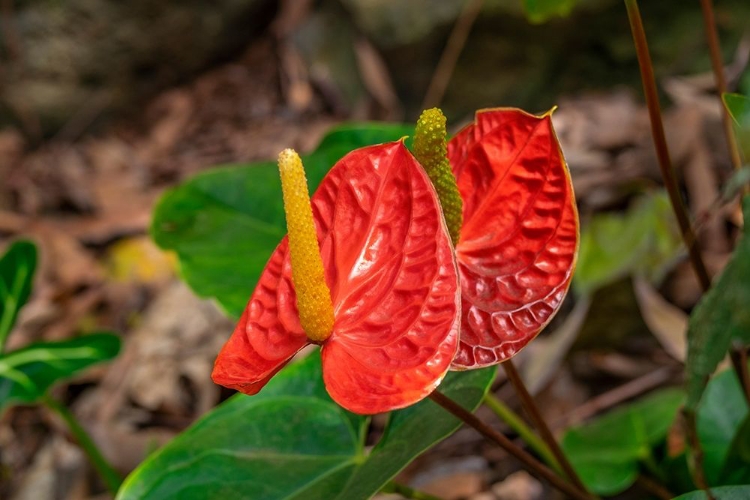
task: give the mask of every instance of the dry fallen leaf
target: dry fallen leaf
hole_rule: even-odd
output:
[[[687,349],[686,337],[688,316],[683,310],[672,304],[662,297],[656,289],[644,277],[634,276],[633,282],[635,297],[645,323],[668,354],[680,362],[684,362]]]

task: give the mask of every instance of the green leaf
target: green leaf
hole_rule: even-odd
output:
[[[639,198],[630,208],[625,215],[605,213],[594,216],[582,230],[578,260],[574,280],[575,289],[582,294],[590,293],[614,282],[623,277],[633,273],[643,274],[652,281],[659,281],[682,250],[681,239],[666,192],[662,191]]]
[[[415,405],[392,413],[387,427],[383,436],[337,498],[341,500],[363,498],[368,498],[378,491],[393,477],[424,451],[454,432],[461,426],[461,422],[428,398]],[[440,391],[466,408],[474,409],[479,405],[495,377],[496,366],[483,369],[460,372],[450,372],[439,387]]]
[[[286,232],[279,176],[275,162],[262,162],[253,164],[224,167],[199,174],[181,185],[166,192],[157,204],[151,226],[151,234],[158,245],[165,249],[177,251],[183,277],[199,296],[216,298],[229,314],[239,317],[270,255]],[[303,159],[311,192],[315,190],[320,181],[336,161],[352,150],[368,145],[396,140],[413,132],[412,126],[389,124],[344,125],[328,133],[314,152]]]
[[[36,343],[15,351],[0,356],[0,410],[13,403],[33,403],[43,396],[47,389],[57,381],[69,377],[94,364],[114,358],[120,350],[120,338],[112,333],[98,333],[58,342],[46,342]]]
[[[693,412],[697,409],[709,378],[726,354],[732,342],[744,345],[750,344],[750,310],[747,306],[750,302],[750,231],[746,224],[741,238],[730,260],[712,287],[702,298],[691,314],[688,329],[688,352],[686,360],[687,388],[687,398],[686,407]],[[750,220],[750,195],[743,199],[743,210],[745,221]]]
[[[609,413],[584,426],[571,429],[563,437],[562,446],[574,467],[587,487],[597,494],[612,495],[622,492],[633,484],[638,474],[639,462],[650,458],[652,448],[664,439],[683,399],[683,394],[678,389],[667,389],[654,394],[640,401]]]
[[[750,162],[750,98],[739,94],[725,93],[721,95],[724,103],[734,122],[734,127],[737,138],[738,144],[746,162]]]
[[[750,415],[741,422],[733,439],[722,468],[721,479],[721,484],[737,484],[746,481],[750,476]]]
[[[722,484],[720,478],[731,449],[742,424],[748,417],[748,406],[745,400],[741,386],[733,370],[726,370],[719,374],[709,383],[704,395],[702,403],[698,411],[697,426],[698,434],[704,453],[704,468],[708,483],[712,485]]]
[[[523,4],[526,11],[527,17],[532,23],[542,23],[554,17],[564,17],[568,15],[576,3],[576,0],[523,0]]]
[[[426,400],[410,408],[393,413],[384,436],[369,454],[365,454],[363,429],[368,419],[345,411],[329,398],[322,383],[320,356],[316,353],[284,369],[256,396],[237,395],[217,408],[148,459],[128,477],[117,496],[117,500],[181,498],[186,500],[207,498],[238,499],[292,499],[325,498],[344,500],[370,497],[422,451],[458,428],[459,423]],[[450,374],[440,387],[443,392],[472,409],[479,405],[494,376],[494,369]]]
[[[27,301],[30,294],[37,261],[37,253],[36,246],[28,241],[15,241],[0,260],[0,352],[2,354],[7,337],[15,323],[19,310]]]
[[[747,500],[750,496],[750,485],[745,485],[741,486],[725,486],[711,489],[712,496],[717,500]],[[708,497],[704,491],[700,490],[688,493],[675,498],[672,500],[708,500]]]

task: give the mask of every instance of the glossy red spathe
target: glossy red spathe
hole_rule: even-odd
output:
[[[427,396],[442,380],[457,350],[460,302],[456,260],[439,204],[429,179],[401,141],[360,149],[348,154],[331,169],[312,198],[313,210],[327,283],[331,291],[335,318],[333,334],[321,344],[324,380],[329,393],[336,402],[355,413],[372,414],[408,406]],[[309,342],[300,325],[288,254],[288,243],[285,237],[271,257],[233,334],[218,356],[212,376],[215,382],[253,395],[303,347]]]
[[[479,368],[501,362],[513,356],[537,335],[558,310],[570,284],[578,248],[578,218],[570,177],[548,114],[538,117],[516,109],[495,109],[476,112],[475,122],[461,130],[448,144],[448,154],[463,202],[463,224],[456,250],[462,294],[462,314],[459,350],[452,369]]]

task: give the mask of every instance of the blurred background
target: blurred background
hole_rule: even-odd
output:
[[[177,258],[158,249],[147,236],[151,213],[160,193],[189,176],[217,165],[270,159],[287,146],[309,153],[329,128],[344,121],[414,121],[423,108],[441,105],[453,131],[470,120],[476,108],[517,106],[536,113],[558,106],[553,119],[573,176],[584,228],[577,281],[564,309],[545,334],[518,357],[523,371],[557,430],[654,387],[678,382],[686,315],[701,293],[686,263],[660,183],[627,16],[622,0],[571,0],[567,15],[528,19],[522,0],[218,0],[211,2],[167,0],[0,0],[0,244],[25,236],[39,245],[41,261],[33,294],[8,342],[10,350],[38,340],[62,340],[83,332],[106,329],[122,334],[124,352],[115,360],[54,389],[54,394],[69,405],[121,473],[130,471],[150,452],[228,396],[208,378],[214,357],[234,325],[211,301],[199,299],[179,280]],[[659,84],[672,156],[693,214],[699,222],[699,238],[711,271],[717,273],[727,260],[740,219],[736,204],[721,204],[721,189],[731,172],[698,0],[642,0],[641,7]],[[0,414],[0,498],[23,500],[109,498],[61,421],[41,407],[18,406]],[[555,497],[505,456],[484,444],[472,431],[462,430],[404,472],[403,480],[448,499],[530,499]],[[750,1],[718,0],[715,7],[730,89],[750,94]],[[517,407],[512,392],[499,381],[496,394]],[[611,394],[628,383],[632,392]]]

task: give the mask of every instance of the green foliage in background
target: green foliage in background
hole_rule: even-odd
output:
[[[750,342],[750,263],[750,230],[745,226],[742,237],[738,243],[730,260],[712,287],[703,297],[692,313],[688,329],[688,352],[686,361],[687,391],[686,407],[691,411],[696,411],[707,382],[710,376],[724,357],[732,344],[747,346]],[[743,201],[744,220],[750,220],[750,196],[746,196]]]
[[[669,389],[651,395],[637,402],[611,412],[584,426],[571,429],[566,433],[562,441],[563,448],[583,481],[593,492],[604,495],[613,495],[624,491],[634,483],[638,475],[640,464],[653,460],[653,448],[664,440],[684,397],[681,391],[674,389]]]
[[[4,351],[5,342],[16,320],[19,311],[27,301],[31,292],[32,284],[37,262],[37,251],[35,245],[28,241],[15,241],[0,260],[0,354]]]
[[[711,492],[714,500],[747,500],[750,496],[750,485],[745,485],[743,486],[727,486],[716,488],[711,488]],[[678,497],[672,500],[709,500],[708,495],[703,491],[695,491]]]
[[[12,404],[31,404],[40,401],[44,396],[48,388],[58,381],[72,376],[93,364],[112,359],[119,353],[120,341],[117,336],[109,333],[98,333],[60,342],[39,342],[11,352],[0,352],[0,411]],[[15,323],[19,311],[29,298],[37,262],[37,249],[33,243],[26,241],[14,242],[0,260],[0,346],[2,346]]]
[[[541,23],[555,17],[566,16],[569,14],[577,2],[577,0],[522,0],[528,19],[533,23]]]
[[[635,274],[645,275],[652,282],[659,282],[679,255],[684,253],[682,242],[666,191],[659,191],[645,195],[634,202],[625,214],[617,213],[599,213],[583,224],[577,266],[573,281],[573,285],[578,293],[587,294],[628,275]]]
[[[28,404],[38,402],[44,395],[49,387],[58,381],[72,376],[94,364],[112,359],[117,356],[120,348],[119,336],[109,333],[96,333],[69,340],[56,342],[40,342],[0,356],[0,410],[9,405],[21,403]]]
[[[676,457],[667,456],[667,436],[671,428],[678,423],[676,418],[685,398],[683,390],[665,389],[614,410],[584,425],[569,429],[562,439],[563,448],[584,482],[593,492],[603,495],[615,495],[621,493],[634,484],[638,475],[645,471],[649,475],[667,483],[677,491],[691,490],[694,486],[687,471],[686,454],[684,450]],[[713,486],[740,484],[750,478],[750,456],[748,452],[750,416],[738,379],[732,370],[725,370],[713,379],[706,389],[705,400],[698,411],[697,422],[698,435],[704,451],[704,468],[708,483]]]
[[[734,129],[737,137],[739,148],[743,155],[745,163],[750,162],[750,98],[739,94],[725,93],[722,96],[723,101],[733,120],[734,124]]]

